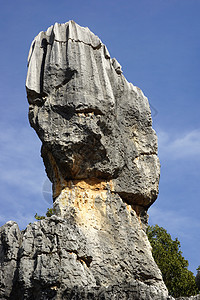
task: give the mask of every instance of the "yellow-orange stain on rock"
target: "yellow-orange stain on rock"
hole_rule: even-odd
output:
[[[111,180],[107,181],[103,181],[94,177],[89,179],[81,180],[71,180],[67,182],[65,186],[57,200],[59,201],[59,207],[61,212],[61,216],[64,216],[66,208],[73,207],[76,213],[76,220],[80,225],[96,227],[96,229],[100,229],[102,226],[104,221],[102,220],[106,218],[106,214],[107,206],[106,201],[110,192],[114,191],[113,184]]]
[[[95,178],[91,178],[83,180],[77,180],[63,181],[61,186],[65,185],[61,192],[56,201],[60,211],[61,217],[65,217],[66,211],[72,207],[75,213],[74,215],[78,224],[82,227],[87,228],[93,228],[99,230],[103,229],[108,226],[108,220],[107,216],[108,208],[114,219],[119,221],[120,213],[117,209],[111,209],[112,205],[110,205],[111,197],[112,192],[114,192],[114,186],[112,180],[102,180]],[[134,226],[132,213],[134,212],[138,219],[141,226],[142,226],[141,219],[140,220],[141,207],[136,205],[130,205],[126,203],[126,208],[127,220],[130,226]]]

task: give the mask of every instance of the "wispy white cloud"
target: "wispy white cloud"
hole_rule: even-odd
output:
[[[180,237],[191,238],[191,232],[193,232],[200,229],[200,219],[197,219],[190,215],[188,215],[186,211],[180,209],[179,211],[175,210],[166,210],[154,206],[152,207],[151,207],[149,211],[150,219],[150,224],[157,224],[162,227],[163,227],[168,230],[170,234],[173,234],[173,236]]]
[[[166,157],[169,159],[187,159],[185,158],[194,159],[200,159],[200,129],[196,129],[189,132],[184,133],[180,133],[179,137],[177,137],[177,133],[173,135],[161,130],[157,131],[158,138],[159,152],[159,156],[162,157]]]

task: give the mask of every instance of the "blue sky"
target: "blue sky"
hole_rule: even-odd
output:
[[[1,33],[0,60],[0,100],[1,106],[0,129],[0,187],[1,195],[0,226],[9,220],[16,220],[22,229],[30,222],[34,222],[34,213],[43,214],[51,204],[50,196],[46,193],[44,198],[44,191],[49,189],[42,161],[40,157],[40,142],[35,133],[30,127],[28,121],[28,107],[25,90],[25,82],[28,51],[32,40],[39,32],[43,31],[56,22],[64,23],[72,19],[80,25],[89,27],[107,46],[112,57],[116,57],[122,66],[124,74],[128,81],[141,88],[149,100],[152,107],[153,121],[153,126],[158,135],[159,147],[159,156],[161,163],[160,193],[158,199],[149,211],[150,219],[150,224],[157,224],[166,228],[173,238],[178,237],[184,257],[189,261],[189,269],[196,273],[196,269],[200,264],[200,220],[199,216],[200,206],[200,120],[199,116],[200,108],[199,96],[200,62],[200,1],[196,0],[97,0],[72,1],[34,0],[8,0],[1,3],[0,17]]]

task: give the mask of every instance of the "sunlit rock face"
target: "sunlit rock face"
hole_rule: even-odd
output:
[[[118,229],[114,220],[110,223],[109,231],[107,226],[101,231],[91,233],[79,226],[72,213],[68,219],[64,219],[54,216],[27,226],[21,233],[16,222],[10,221],[0,228],[0,260],[1,264],[0,273],[0,299],[23,300],[51,300],[90,300],[130,299],[139,300],[168,300],[166,289],[162,281],[161,274],[150,255],[150,250],[146,235],[141,229],[136,218],[132,218],[132,225],[126,216],[125,205],[121,207],[122,215],[121,221],[124,222]],[[116,208],[115,198],[110,210],[110,218],[113,218],[111,211]],[[116,210],[115,219],[120,218]]]
[[[87,28],[82,27],[71,21],[65,24],[56,24],[52,26],[45,32],[40,32],[31,45],[28,61],[28,71],[26,85],[30,108],[29,117],[31,125],[36,131],[42,142],[42,154],[48,176],[53,183],[54,199],[58,197],[70,180],[87,180],[95,178],[104,182],[112,182],[111,190],[119,194],[123,200],[132,205],[147,208],[155,201],[158,193],[159,171],[159,163],[157,155],[157,139],[152,126],[151,114],[148,101],[140,89],[128,82],[122,74],[121,66],[116,60],[111,58],[107,49],[100,39]]]
[[[53,192],[55,216],[29,225],[26,230],[8,239],[2,240],[2,261],[7,261],[7,248],[12,249],[12,245],[17,244],[15,269],[12,274],[11,290],[6,291],[6,278],[3,283],[0,295],[10,295],[10,299],[58,299],[167,299],[168,294],[160,272],[152,257],[150,245],[145,232],[147,221],[147,209],[157,198],[160,166],[157,154],[157,139],[152,127],[151,114],[148,101],[139,88],[135,87],[124,78],[121,67],[117,60],[111,58],[107,49],[100,39],[87,28],[81,27],[72,21],[65,24],[56,24],[44,32],[40,32],[31,45],[28,60],[28,71],[26,83],[27,95],[29,103],[29,120],[42,142],[42,155],[47,174],[53,185]],[[2,234],[16,230],[16,222],[2,228]],[[1,268],[1,274],[9,275],[6,268]]]

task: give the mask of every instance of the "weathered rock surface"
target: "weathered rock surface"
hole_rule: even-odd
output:
[[[6,236],[6,240],[2,239],[0,250],[4,252],[1,273],[5,278],[5,284],[1,286],[1,299],[116,299],[150,299],[166,299],[167,292],[163,286],[161,275],[151,256],[145,253],[150,253],[150,247],[144,232],[139,226],[136,215],[133,210],[128,214],[126,205],[121,201],[121,208],[115,200],[111,205],[108,218],[104,230],[94,230],[93,235],[77,225],[76,214],[71,212],[67,219],[63,219],[54,216],[28,226],[21,234],[15,222],[10,222],[1,227],[1,234]],[[122,218],[117,217],[120,209]],[[15,252],[11,253],[14,247]]]
[[[18,262],[18,255],[21,242],[21,234],[18,225],[14,222],[10,221],[0,228],[0,266],[1,264],[0,273],[0,299],[9,299],[10,294],[13,286],[13,282],[18,265],[17,260]]]
[[[115,222],[111,221],[112,225],[111,231],[103,231],[94,239],[78,227],[74,212],[66,219],[54,216],[27,226],[26,230],[21,232],[15,222],[10,221],[0,228],[0,257],[1,261],[0,276],[0,299],[23,300],[29,299],[38,300],[60,299],[75,300],[99,299],[103,300],[118,299],[151,300],[149,299],[162,300],[170,299],[175,300],[171,296],[168,297],[161,280],[160,273],[157,269],[153,260],[146,256],[146,252],[149,251],[149,244],[144,233],[138,225],[137,218],[132,211],[132,221],[136,220],[132,228],[126,218],[126,206],[122,203],[122,221],[126,225],[122,228],[117,228]],[[200,295],[186,298],[182,297],[176,300],[200,300]],[[114,211],[112,217],[117,216]],[[112,205],[114,210],[115,204]]]
[[[82,27],[71,21],[65,24],[56,24],[35,38],[30,48],[27,79],[26,84],[28,100],[30,105],[29,117],[31,125],[36,131],[42,142],[42,155],[48,176],[53,184],[54,206],[56,215],[28,226],[25,231],[20,232],[16,223],[10,221],[1,228],[1,239],[0,250],[1,268],[0,299],[145,299],[168,299],[168,294],[160,272],[152,257],[150,244],[145,233],[147,222],[147,209],[157,198],[160,168],[157,153],[157,141],[155,133],[152,128],[151,115],[148,101],[140,89],[127,82],[122,73],[121,67],[117,60],[111,58],[107,49],[100,39],[87,29]]]
[[[48,176],[53,183],[54,199],[58,196],[69,180],[95,178],[103,180],[112,180],[113,191],[117,193],[128,203],[147,208],[155,201],[158,192],[159,174],[160,168],[157,153],[157,138],[152,127],[151,114],[148,101],[140,89],[127,82],[122,74],[121,67],[115,59],[111,59],[108,50],[98,37],[93,34],[88,28],[79,27],[75,22],[71,21],[65,24],[56,24],[50,27],[46,32],[42,32],[34,39],[30,50],[28,71],[26,85],[28,98],[30,105],[29,117],[31,125],[36,131],[43,144],[42,153]]]

